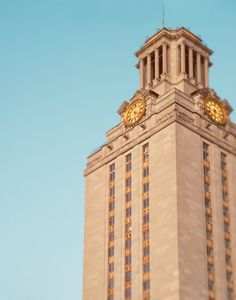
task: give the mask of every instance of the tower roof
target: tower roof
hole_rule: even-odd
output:
[[[197,44],[211,55],[213,51],[203,44],[202,39],[184,27],[179,28],[175,29],[168,29],[164,27],[163,29],[162,29],[146,40],[144,44],[141,49],[138,50],[135,54],[137,57],[145,50],[158,40],[159,40],[163,37],[165,37],[170,40],[176,39],[174,40],[176,40],[183,36],[188,39]]]

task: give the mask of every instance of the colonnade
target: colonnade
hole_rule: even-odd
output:
[[[162,73],[166,74],[168,70],[168,48],[167,44],[163,44],[163,45],[154,50],[153,52],[148,54],[145,58],[140,60],[140,77],[141,83],[140,81],[141,88],[144,88],[146,84],[147,85],[151,84],[153,79],[158,80],[159,80]],[[154,63],[152,60],[152,56],[154,56]],[[152,73],[152,68],[154,71],[153,75]]]
[[[189,79],[195,79],[197,84],[201,84],[205,87],[208,87],[209,82],[208,75],[209,64],[208,57],[206,57],[202,56],[199,52],[197,52],[192,48],[182,43],[180,46],[180,58],[181,56],[180,62],[181,68],[180,72],[183,74],[187,74]],[[194,73],[194,52],[196,56],[196,76]],[[187,70],[186,63],[186,49],[188,49],[188,68]]]
[[[176,58],[177,62],[176,67],[178,76],[184,74],[189,79],[193,79],[195,83],[204,87],[208,87],[209,81],[208,76],[209,62],[208,57],[203,56],[192,48],[188,46],[184,43],[182,43],[176,47]],[[156,49],[145,57],[140,59],[140,63],[139,67],[140,71],[140,84],[141,88],[145,88],[146,85],[151,85],[154,80],[159,81],[162,74],[171,73],[168,75],[173,76],[171,72],[168,67],[169,59],[169,46],[165,43],[164,43]],[[179,80],[177,77],[177,81]]]

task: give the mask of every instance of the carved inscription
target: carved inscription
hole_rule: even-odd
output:
[[[171,111],[158,118],[157,119],[157,124],[163,123],[164,122],[175,117],[176,116],[175,111],[174,109],[173,111]]]
[[[159,124],[167,121],[176,117],[178,119],[180,119],[186,122],[193,123],[194,123],[194,119],[190,117],[190,116],[183,112],[175,110],[174,110],[172,111],[171,111],[157,118],[157,124]]]
[[[194,119],[190,117],[190,116],[183,112],[177,111],[177,119],[181,119],[182,120],[190,123],[194,123]]]

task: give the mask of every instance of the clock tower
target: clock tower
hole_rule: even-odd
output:
[[[86,179],[84,269],[83,300],[211,300],[236,300],[236,294],[236,136],[236,125],[229,119],[232,108],[228,101],[220,98],[209,85],[208,75],[211,65],[210,58],[212,51],[204,45],[201,39],[185,28],[173,30],[163,28],[145,42],[144,46],[136,52],[140,77],[140,86],[131,99],[123,102],[118,110],[120,117],[120,123],[106,133],[107,139],[106,143],[89,157],[84,175]]]

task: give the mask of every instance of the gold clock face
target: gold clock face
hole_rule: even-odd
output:
[[[138,99],[133,101],[128,105],[124,117],[124,122],[126,126],[130,126],[134,125],[144,116],[146,108],[146,104],[144,100],[145,99]]]
[[[213,121],[219,124],[223,125],[226,123],[227,117],[225,110],[222,105],[219,101],[213,98],[209,98],[205,100],[205,111],[209,118]]]

